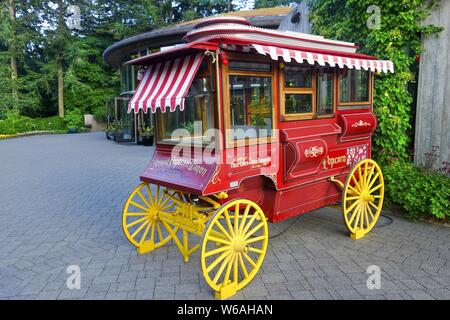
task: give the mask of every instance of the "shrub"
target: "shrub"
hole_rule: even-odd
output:
[[[422,216],[431,215],[442,220],[446,217],[450,217],[450,177],[415,166],[411,163],[398,161],[394,161],[384,166],[383,173],[385,178],[386,192],[386,198],[389,203],[398,205],[404,209],[409,218],[416,219]]]
[[[84,126],[83,115],[80,109],[76,108],[69,111],[67,111],[64,119],[66,123],[66,128],[69,129],[75,129],[79,132]]]
[[[61,131],[65,130],[65,123],[63,119],[57,116],[53,117],[45,118],[35,118],[35,119],[27,117],[15,115],[7,118],[4,120],[0,120],[0,134],[14,134],[27,132],[38,131]]]
[[[104,106],[100,106],[93,109],[93,115],[96,120],[100,122],[105,122],[106,120],[106,109]]]

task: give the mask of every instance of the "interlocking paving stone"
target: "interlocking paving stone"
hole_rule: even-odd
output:
[[[125,144],[116,144],[105,139],[104,133],[86,133],[88,134],[37,136],[0,141],[0,269],[0,299],[214,299],[213,293],[203,279],[197,252],[186,265],[174,244],[170,244],[144,255],[139,255],[132,245],[128,243],[121,231],[121,209],[129,194],[139,182],[139,176],[151,158],[154,148]],[[261,269],[253,281],[232,299],[450,299],[450,228],[421,222],[413,223],[395,215],[393,224],[375,229],[363,239],[355,241],[348,237],[339,209],[323,208],[307,214],[297,223],[278,237],[270,240],[267,254]],[[66,286],[68,265],[79,265],[81,273],[81,290],[68,290]],[[368,275],[366,271],[371,264],[381,268],[381,289],[369,290],[366,285]],[[270,235],[277,234],[297,219],[293,219],[269,225]],[[388,221],[381,216],[378,226],[385,225]]]

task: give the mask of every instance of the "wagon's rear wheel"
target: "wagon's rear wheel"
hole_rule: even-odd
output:
[[[254,202],[243,199],[236,199],[225,204],[219,208],[209,221],[204,231],[201,247],[201,266],[206,281],[211,288],[216,291],[216,298],[225,299],[233,295],[249,283],[260,269],[266,253],[268,241],[268,228],[266,218],[261,208]]]
[[[137,248],[139,253],[143,253],[151,251],[162,246],[171,240],[172,237],[166,229],[160,219],[160,211],[170,212],[175,210],[177,205],[168,195],[164,188],[159,186],[151,185],[147,183],[141,183],[131,194],[128,199],[123,210],[122,223],[123,230],[127,239]]]
[[[350,172],[345,183],[343,191],[342,207],[345,223],[353,239],[357,239],[361,238],[369,232],[375,225],[381,213],[384,196],[384,181],[381,169],[377,163],[370,159],[366,159],[357,163]]]

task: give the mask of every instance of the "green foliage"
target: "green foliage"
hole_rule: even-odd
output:
[[[64,119],[65,120],[67,129],[75,129],[79,132],[84,126],[83,115],[80,109],[76,108],[66,112]]]
[[[394,62],[395,74],[384,74],[376,76],[374,88],[374,111],[379,121],[373,141],[374,157],[383,162],[393,157],[399,159],[407,159],[412,133],[411,105],[413,100],[407,86],[416,76],[415,64],[416,58],[421,52],[421,36],[426,36],[441,30],[434,26],[421,25],[420,21],[426,17],[437,1],[413,0],[403,1],[380,0],[374,3],[372,0],[309,0],[310,12],[310,20],[313,25],[313,31],[330,38],[354,42],[361,47],[362,52],[376,56],[380,59],[387,59]],[[374,12],[366,9],[375,4],[380,8],[380,28],[367,28],[367,22],[372,21]]]
[[[435,217],[441,219],[450,217],[450,177],[441,174],[429,171],[423,168],[415,167],[413,164],[400,161],[394,161],[383,166],[383,174],[385,179],[386,193],[386,198],[388,202],[401,206],[406,212],[409,217],[413,219],[430,214]]]
[[[92,113],[95,119],[100,122],[106,122],[107,113],[106,112],[106,107],[104,106],[100,106],[93,109]]]
[[[64,120],[57,116],[53,117],[45,118],[37,118],[33,119],[28,117],[20,116],[11,116],[4,120],[0,120],[0,134],[12,134],[28,132],[39,131],[64,131],[66,127]]]

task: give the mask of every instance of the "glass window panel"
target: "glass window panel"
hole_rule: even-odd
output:
[[[298,66],[286,65],[284,68],[285,88],[312,88],[312,67]]]
[[[313,110],[312,95],[312,94],[305,93],[307,94],[285,94],[285,113],[288,114],[311,113],[312,113]]]
[[[340,101],[345,103],[346,102],[369,102],[369,80],[370,74],[368,71],[352,69],[345,69],[341,75],[340,82]]]
[[[174,112],[170,112],[167,108],[165,113],[163,113],[158,109],[158,114],[160,121],[160,127],[161,139],[166,140],[170,140],[172,137],[172,133],[177,129],[185,129],[194,137],[202,137],[206,130],[214,128],[214,113],[212,97],[210,90],[210,78],[196,78],[191,85],[185,100],[185,106],[183,111],[180,111],[178,107]],[[209,141],[204,140],[207,144]]]
[[[271,136],[272,126],[272,103],[271,78],[267,77],[231,76],[229,78],[231,127],[233,131],[234,140],[245,138],[251,138],[267,136]]]
[[[334,110],[333,105],[334,100],[333,93],[333,79],[334,69],[322,69],[318,71],[317,84],[317,114],[321,115],[332,114]]]
[[[242,70],[249,71],[266,72],[270,72],[271,70],[271,64],[269,63],[248,62],[243,61],[229,61],[229,67],[228,65],[229,70]]]

